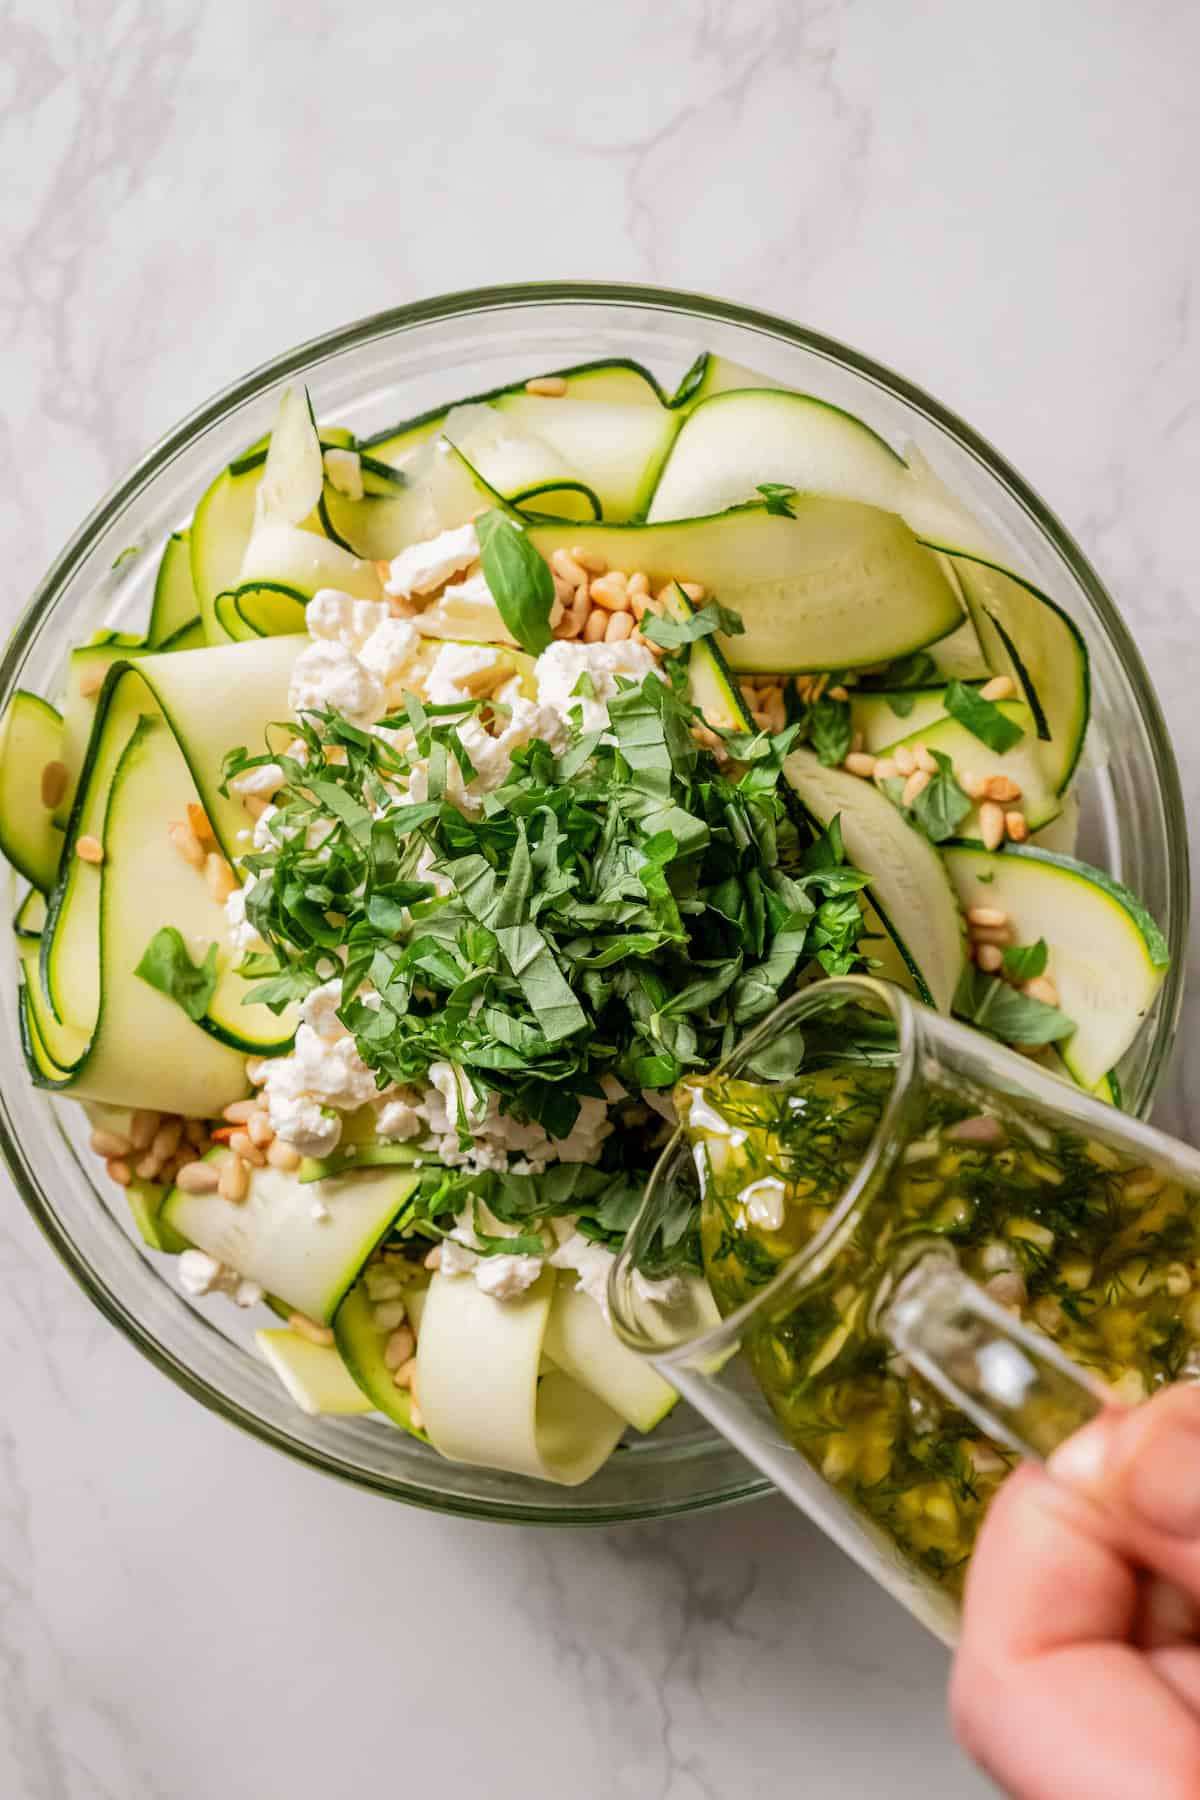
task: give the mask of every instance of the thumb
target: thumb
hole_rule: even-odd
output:
[[[1181,1385],[1130,1411],[1111,1411],[1070,1438],[1050,1458],[1046,1468],[1053,1481],[1090,1501],[1100,1511],[1096,1532],[1140,1564],[1170,1580],[1200,1602],[1200,1389]]]

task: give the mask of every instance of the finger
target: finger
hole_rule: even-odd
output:
[[[1200,1391],[1190,1386],[1166,1390],[1152,1401],[1132,1410],[1109,1413],[1068,1440],[1051,1458],[1046,1468],[1057,1486],[1095,1507],[1091,1534],[1122,1548],[1128,1558],[1164,1577],[1200,1603]]]
[[[952,1722],[966,1749],[1007,1788],[1029,1800],[1062,1796],[1065,1769],[1071,1771],[1072,1790],[1092,1800],[1128,1800],[1132,1794],[1153,1794],[1156,1800],[1191,1800],[1200,1790],[1200,1722],[1176,1682],[1160,1677],[1154,1662],[1129,1644],[1141,1604],[1141,1586],[1096,1504],[1025,1468],[1006,1482],[989,1511],[968,1575],[962,1637],[951,1688]]]

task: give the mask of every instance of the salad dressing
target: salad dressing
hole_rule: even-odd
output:
[[[939,1091],[922,1100],[905,1149],[820,1273],[755,1314],[741,1343],[755,1377],[790,1441],[923,1572],[957,1595],[986,1506],[1016,1459],[950,1406],[869,1327],[870,1306],[882,1271],[907,1241],[937,1237],[953,1248],[966,1273],[1129,1401],[1200,1369],[1200,1226],[1191,1195],[1151,1170],[1130,1168],[1107,1146],[1039,1121],[1001,1120],[970,1099]],[[723,1317],[753,1297],[829,1223],[872,1142],[893,1085],[889,1067],[832,1061],[779,1083],[762,1084],[718,1073],[684,1081],[676,1094],[700,1181],[702,1261]]]

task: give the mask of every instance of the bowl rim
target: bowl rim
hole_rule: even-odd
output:
[[[849,344],[761,309],[688,291],[630,283],[565,280],[498,285],[458,290],[369,314],[294,346],[226,385],[157,439],[86,515],[36,587],[11,632],[0,660],[0,696],[9,694],[44,616],[104,530],[151,481],[161,467],[229,413],[310,364],[397,333],[510,308],[621,306],[757,331],[861,376],[917,413],[975,459],[1028,516],[1067,565],[1128,677],[1158,772],[1167,833],[1176,850],[1167,869],[1169,923],[1187,920],[1190,889],[1187,827],[1180,775],[1158,698],[1130,629],[1081,547],[1054,512],[989,441],[924,389]],[[210,1411],[299,1462],[363,1489],[433,1511],[495,1521],[544,1525],[608,1524],[686,1514],[744,1502],[773,1492],[772,1484],[747,1465],[747,1477],[708,1494],[564,1508],[435,1493],[348,1463],[330,1449],[314,1450],[248,1410],[181,1361],[116,1299],[78,1252],[48,1204],[1,1107],[0,1150],[30,1215],[78,1285],[98,1309],[150,1362]],[[1175,1037],[1183,999],[1184,960],[1174,956],[1157,1003],[1142,1112],[1154,1097]]]

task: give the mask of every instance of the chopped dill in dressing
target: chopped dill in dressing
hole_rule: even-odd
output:
[[[981,1113],[976,1102],[943,1092],[926,1097],[919,1117],[906,1119],[906,1149],[822,1274],[755,1317],[741,1346],[791,1442],[922,1571],[956,1595],[987,1504],[1016,1459],[983,1436],[867,1328],[867,1315],[881,1270],[907,1238],[940,1236],[954,1246],[962,1267],[997,1299],[1132,1401],[1175,1379],[1200,1375],[1200,1218],[1190,1195],[1151,1170],[1131,1167],[1107,1146],[1059,1129]],[[867,1151],[892,1089],[891,1069],[829,1058],[784,1082],[759,1083],[721,1074],[685,1080],[675,1094],[697,1169],[701,1198],[701,1242],[705,1271],[723,1317],[750,1299],[827,1224]]]

